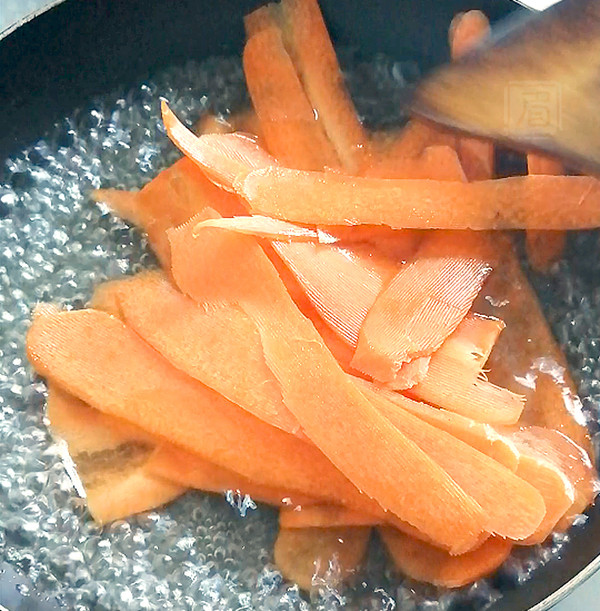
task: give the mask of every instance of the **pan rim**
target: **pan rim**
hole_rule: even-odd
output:
[[[529,609],[529,611],[547,611],[566,598],[570,594],[574,592],[577,588],[586,582],[600,570],[600,553],[583,569],[569,581],[547,597]]]
[[[45,5],[27,14],[12,24],[0,31],[0,42],[2,41],[10,35],[21,26],[41,15],[59,4],[63,3],[66,0],[47,0]],[[0,611],[2,611],[1,607]]]
[[[591,561],[578,573],[563,585],[538,603],[528,608],[528,611],[547,611],[552,608],[571,594],[579,587],[600,571],[600,553]],[[61,4],[65,3],[68,0],[46,0],[44,6],[28,13],[9,26],[0,31],[0,44],[7,38],[22,26],[26,24],[50,10]],[[1,603],[0,605],[0,611],[9,611]]]

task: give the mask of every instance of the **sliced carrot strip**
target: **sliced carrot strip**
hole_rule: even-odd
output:
[[[345,85],[333,45],[330,39],[318,5],[317,0],[283,0],[281,4],[283,20],[282,25],[285,41],[303,84],[306,93],[322,122],[328,137],[333,144],[346,170],[355,174],[364,163],[366,159],[368,140]]]
[[[431,358],[434,363],[434,370],[440,369],[445,371],[452,370],[455,376],[467,376],[473,383],[481,372],[500,334],[505,327],[504,322],[494,317],[487,317],[476,314],[468,314],[460,323],[455,330],[444,342]]]
[[[374,257],[372,251],[336,251],[310,246],[278,244],[276,249],[307,291],[309,297],[321,315],[340,336],[355,345],[362,322],[375,297],[381,289],[383,276],[390,275],[396,271],[395,264],[388,261],[386,257]],[[163,103],[163,116],[169,135],[176,145],[193,158],[210,176],[214,176],[228,188],[233,184],[235,175],[242,175],[251,169],[278,165],[277,161],[259,150],[249,148],[243,140],[234,140],[197,138],[178,121],[167,105]],[[399,257],[410,253],[418,238],[413,232],[399,235],[395,232],[394,239],[385,241],[389,251]],[[339,299],[339,290],[346,290],[351,298],[343,301]],[[368,235],[380,237],[380,228],[371,228]],[[349,304],[349,311],[340,313],[339,306],[345,303]],[[331,284],[336,272],[342,276],[342,281]]]
[[[96,286],[88,306],[90,308],[102,311],[112,315],[122,320],[122,315],[120,303],[120,291],[124,283],[130,282],[130,277],[125,277],[104,282]]]
[[[566,243],[566,236],[564,232],[556,231],[539,232],[533,231],[527,231],[526,238],[527,255],[531,265],[536,271],[547,272],[551,265],[561,259]],[[529,174],[556,175],[564,174],[564,166],[560,161],[538,154],[530,153],[527,158]]]
[[[516,441],[533,453],[542,457],[560,469],[572,484],[575,494],[574,501],[559,524],[559,529],[565,529],[569,527],[573,519],[592,504],[598,492],[598,481],[597,474],[587,451],[575,443],[564,434],[556,430],[535,426],[524,428],[513,434]]]
[[[236,131],[231,120],[221,115],[215,115],[209,112],[202,115],[195,125],[195,130],[199,135],[208,134],[227,134]]]
[[[497,537],[490,538],[478,548],[468,553],[457,556],[452,556],[440,549],[407,536],[391,528],[379,528],[379,532],[390,555],[397,569],[402,573],[416,580],[447,588],[457,588],[469,584],[494,572],[508,557],[512,548],[511,542]]]
[[[254,139],[246,135],[238,133],[226,134],[207,134],[197,138],[194,133],[181,123],[163,99],[161,103],[161,111],[164,124],[170,138],[177,147],[217,185],[226,190],[232,190],[231,186],[237,178],[244,176],[253,169],[268,167],[272,165],[277,165],[277,161],[261,148]]]
[[[484,518],[478,505],[459,488],[439,466],[381,416],[354,386],[333,358],[310,322],[299,313],[272,266],[256,242],[250,237],[215,229],[205,229],[201,239],[194,239],[191,231],[186,227],[171,232],[173,273],[180,288],[199,303],[223,302],[238,303],[259,326],[266,361],[281,385],[284,402],[300,423],[306,434],[355,485],[395,515],[416,527],[434,540],[450,546],[455,551],[471,545],[480,535]],[[445,507],[443,519],[431,509],[440,503]],[[394,484],[403,481],[403,494],[398,496]],[[364,464],[378,465],[376,470],[365,469]],[[356,447],[363,448],[357,461]],[[312,390],[307,396],[306,387]]]
[[[489,20],[481,11],[471,10],[457,15],[450,25],[449,38],[452,58],[456,59],[466,54],[490,35],[490,27]],[[494,145],[489,141],[482,139],[459,136],[457,140],[457,151],[468,180],[484,180],[492,178],[494,174]]]
[[[319,312],[332,328],[349,344],[355,346],[358,340],[360,329],[366,316],[386,282],[394,275],[401,266],[401,262],[382,258],[373,257],[368,253],[359,249],[349,249],[332,247],[313,243],[289,243],[279,242],[274,244],[275,249],[294,274]]]
[[[244,16],[244,28],[248,39],[266,29],[274,26],[279,26],[281,19],[281,9],[280,5],[273,3],[269,3],[254,10]]]
[[[330,505],[307,505],[300,507],[283,508],[280,512],[279,517],[279,522],[280,528],[325,528],[355,526],[372,526],[381,524],[381,519],[370,515],[358,512],[341,507]]]
[[[385,164],[385,159],[402,159],[419,157],[429,147],[448,147],[452,149],[456,149],[457,136],[453,132],[446,130],[435,124],[420,118],[412,118],[405,127],[396,133],[391,135],[385,132],[383,141],[372,145],[373,155],[373,166],[380,162]]]
[[[245,133],[255,137],[258,141],[260,143],[264,142],[264,136],[263,136],[259,120],[254,109],[248,109],[248,110],[237,113],[231,116],[229,119],[234,131]]]
[[[305,241],[327,243],[334,243],[338,241],[337,237],[317,230],[272,218],[256,215],[258,216],[249,216],[225,218],[212,218],[201,222],[199,228],[206,227],[221,228],[249,235],[276,240]]]
[[[478,45],[490,35],[490,24],[486,15],[477,9],[464,12],[458,13],[451,22],[449,30],[449,41],[452,59],[457,59],[465,55],[473,50]]]
[[[372,258],[388,257],[400,262],[405,262],[413,256],[423,237],[423,232],[417,231],[410,231],[394,230],[384,226],[357,225],[355,226],[339,226],[317,227],[320,231],[336,237],[344,246],[350,246],[354,247],[361,246],[368,248]]]
[[[531,535],[519,543],[525,545],[532,545],[544,542],[552,533],[557,524],[573,504],[575,496],[574,487],[559,467],[543,457],[543,453],[530,449],[526,444],[520,443],[518,438],[512,437],[520,452],[520,459],[516,474],[535,487],[543,497],[546,509],[544,518],[536,531]]]
[[[494,459],[512,471],[516,471],[519,461],[519,452],[508,436],[500,433],[490,425],[479,422],[449,411],[433,407],[425,403],[415,401],[398,393],[393,392],[361,380],[357,380],[358,384],[366,385],[371,390],[381,393],[385,398],[428,423],[451,434],[455,437]],[[392,407],[388,404],[385,408],[387,414]]]
[[[492,424],[509,424],[517,422],[524,408],[524,398],[510,391],[487,382],[481,376],[481,372],[504,325],[499,319],[476,316],[467,316],[431,357],[425,377],[414,385],[406,389],[410,396],[475,420]]]
[[[397,229],[582,229],[600,227],[600,187],[597,179],[586,176],[523,176],[466,183],[450,181],[387,179],[348,177],[332,173],[310,172],[273,167],[254,171],[236,183],[238,192],[247,200],[253,212],[300,223],[322,225],[384,224]]]
[[[120,216],[134,223],[147,233],[151,246],[164,267],[169,268],[169,247],[165,232],[169,228],[183,223],[207,206],[212,206],[225,216],[244,213],[244,209],[240,202],[239,198],[218,188],[208,180],[202,172],[197,169],[189,159],[184,158],[159,174],[139,192],[130,192],[111,189],[93,191],[92,196],[95,200],[104,202]]]
[[[365,177],[407,179],[427,179],[457,181],[466,181],[466,176],[456,151],[452,147],[436,145],[427,147],[419,156],[411,157],[399,156],[387,154],[371,161],[368,168],[360,174]]]
[[[536,153],[529,153],[527,156],[528,171],[530,174],[545,175],[560,175],[564,173],[565,169],[563,163],[559,160]]]
[[[349,581],[357,575],[367,550],[371,529],[367,527],[334,528],[280,529],[274,548],[274,562],[285,578],[297,584],[301,589],[308,590],[325,585],[332,588],[338,587],[345,581]]]
[[[122,418],[159,437],[165,439],[222,467],[235,471],[254,482],[313,496],[321,495],[327,501],[332,501],[377,514],[378,506],[363,495],[313,446],[262,422],[203,385],[178,371],[120,321],[102,312],[83,310],[56,313],[42,310],[35,319],[28,334],[28,357],[38,373],[65,388],[90,405],[108,414]]]
[[[299,433],[299,425],[283,403],[279,387],[265,363],[258,332],[255,325],[241,309],[234,307],[201,308],[193,301],[175,289],[161,272],[148,272],[139,275],[121,286],[119,299],[124,321],[129,326],[178,369],[196,379],[262,420],[292,434]]]
[[[255,112],[252,108],[226,116],[216,115],[211,113],[207,113],[201,116],[196,125],[195,131],[200,135],[209,134],[226,134],[234,132],[241,132],[256,138],[261,142],[262,139],[259,122]]]
[[[54,384],[50,384],[48,390],[47,414],[53,435],[66,441],[69,453],[76,466],[78,475],[84,487],[88,509],[96,522],[102,524],[161,506],[181,495],[186,488],[153,475],[147,468],[148,462],[156,446],[156,440],[143,431],[122,420],[102,414]]]
[[[147,466],[148,471],[158,476],[186,487],[216,493],[223,493],[230,490],[245,495],[249,495],[253,500],[277,506],[293,507],[316,502],[314,498],[256,483],[242,476],[235,472],[216,465],[197,455],[178,448],[169,444],[165,444],[150,457]]]
[[[540,524],[546,512],[543,498],[536,488],[519,477],[514,472],[445,431],[432,425],[403,409],[399,403],[390,401],[380,393],[361,386],[361,390],[365,395],[390,421],[399,430],[413,441],[444,469],[463,490],[478,502],[486,514],[487,519],[485,530],[493,534],[517,540],[522,540],[534,533]]]
[[[393,382],[401,364],[415,358],[431,355],[456,328],[467,313],[491,269],[489,252],[476,234],[466,233],[436,232],[425,240],[417,252],[413,261],[403,267],[376,299],[363,323],[352,364],[356,368],[383,382]]]
[[[466,383],[461,377],[457,380],[452,378],[448,370],[438,369],[432,369],[430,364],[431,379],[424,385],[419,384],[406,391],[408,395],[480,422],[495,425],[507,425],[516,423],[523,413],[526,403],[525,398],[503,387],[498,386],[481,378],[472,383]],[[437,386],[432,382],[437,379]]]
[[[306,95],[292,62],[284,46],[280,31],[274,21],[271,25],[266,24],[249,38],[245,46],[243,58],[246,80],[251,99],[259,120],[266,148],[273,155],[284,165],[303,169],[322,169],[327,166],[338,167],[339,161],[335,150],[329,141],[321,123]],[[268,16],[268,8],[262,8],[258,11],[264,11]]]
[[[204,227],[217,227],[261,237],[272,237],[278,239],[272,244],[274,248],[302,286],[310,300],[324,319],[348,344],[355,346],[365,317],[385,283],[401,266],[403,260],[379,255],[370,248],[350,247],[331,247],[315,242],[300,245],[296,239],[292,243],[280,241],[291,236],[318,238],[321,243],[336,240],[336,236],[325,232],[317,232],[292,224],[275,224],[276,219],[255,216],[236,219],[211,219],[198,225],[198,232]],[[405,241],[404,250],[406,255],[414,246],[415,242],[413,234],[394,236],[396,250],[400,251]]]
[[[536,295],[523,272],[509,240],[496,237],[497,250],[502,255],[495,265],[495,270],[484,287],[475,305],[477,311],[502,318],[507,326],[499,338],[488,362],[490,382],[501,385],[526,397],[526,403],[520,422],[522,426],[535,425],[559,430],[591,454],[590,440],[576,389],[568,370],[566,360],[552,335]]]
[[[432,357],[429,356],[425,357],[418,357],[409,362],[402,363],[398,370],[395,372],[393,380],[385,383],[387,387],[394,390],[408,390],[423,382],[426,378],[429,372],[430,364]]]
[[[382,227],[369,228],[369,238],[377,238],[379,247],[386,249],[385,256],[374,257],[372,251],[334,252],[313,247],[305,247],[294,245],[278,245],[278,251],[297,276],[320,313],[336,332],[355,345],[362,320],[381,288],[381,278],[396,271],[395,264],[388,261],[386,256],[392,254],[399,262],[413,251],[419,237],[413,233],[388,232],[382,246]],[[226,187],[234,182],[232,178],[237,172],[242,174],[252,168],[277,165],[277,161],[254,149],[250,150],[242,140],[224,139],[217,143],[218,136],[211,141],[204,138],[197,138],[182,125],[164,103],[163,116],[170,136],[177,145],[190,155],[212,176],[216,176]],[[340,314],[338,310],[340,305],[339,290],[351,291],[350,311]],[[343,276],[342,281],[332,285],[334,267]]]

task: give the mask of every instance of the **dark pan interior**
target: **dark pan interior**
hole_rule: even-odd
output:
[[[242,15],[258,4],[255,0],[224,0],[217,2],[201,0],[87,0],[67,0],[32,21],[23,25],[0,42],[0,174],[6,156],[43,135],[58,118],[87,103],[94,96],[118,86],[138,82],[161,68],[210,55],[240,53],[243,41]],[[357,46],[366,57],[382,52],[398,59],[416,59],[424,70],[443,61],[447,58],[447,27],[452,16],[459,10],[481,7],[494,21],[504,16],[516,6],[508,0],[377,0],[371,3],[360,0],[322,0],[322,6],[336,44]],[[489,608],[493,611],[522,611],[539,603],[582,571],[598,554],[600,547],[600,509],[594,508],[587,526],[575,532],[560,561],[552,561],[540,570],[522,587],[505,583],[505,596]],[[37,608],[31,598],[27,608]]]

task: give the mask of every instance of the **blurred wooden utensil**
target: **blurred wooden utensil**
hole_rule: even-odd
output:
[[[562,158],[566,162],[583,170],[599,173],[600,169],[600,0],[564,0],[540,13],[530,13],[496,32],[489,41],[460,60],[437,69],[420,84],[414,97],[412,109],[415,114],[470,134],[492,138],[526,151],[537,150]]]

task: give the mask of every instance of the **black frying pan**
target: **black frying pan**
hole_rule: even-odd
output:
[[[215,54],[240,54],[243,42],[242,15],[261,2],[254,0],[167,0],[59,0],[52,9],[21,25],[0,39],[0,173],[7,156],[43,135],[57,119],[88,103],[92,97],[122,85],[138,82],[164,67]],[[399,59],[415,59],[425,70],[447,58],[447,25],[457,11],[473,8],[482,8],[495,21],[514,9],[514,4],[506,0],[378,0],[371,2],[356,0],[320,0],[336,44],[354,44],[366,57],[382,52]],[[587,526],[575,530],[570,543],[556,560],[539,569],[526,585],[503,584],[505,596],[490,607],[490,611],[545,610],[591,575],[600,564],[600,507],[591,508]],[[15,584],[7,582],[0,563],[0,588],[13,588]],[[26,609],[40,609],[34,599],[29,598]]]

